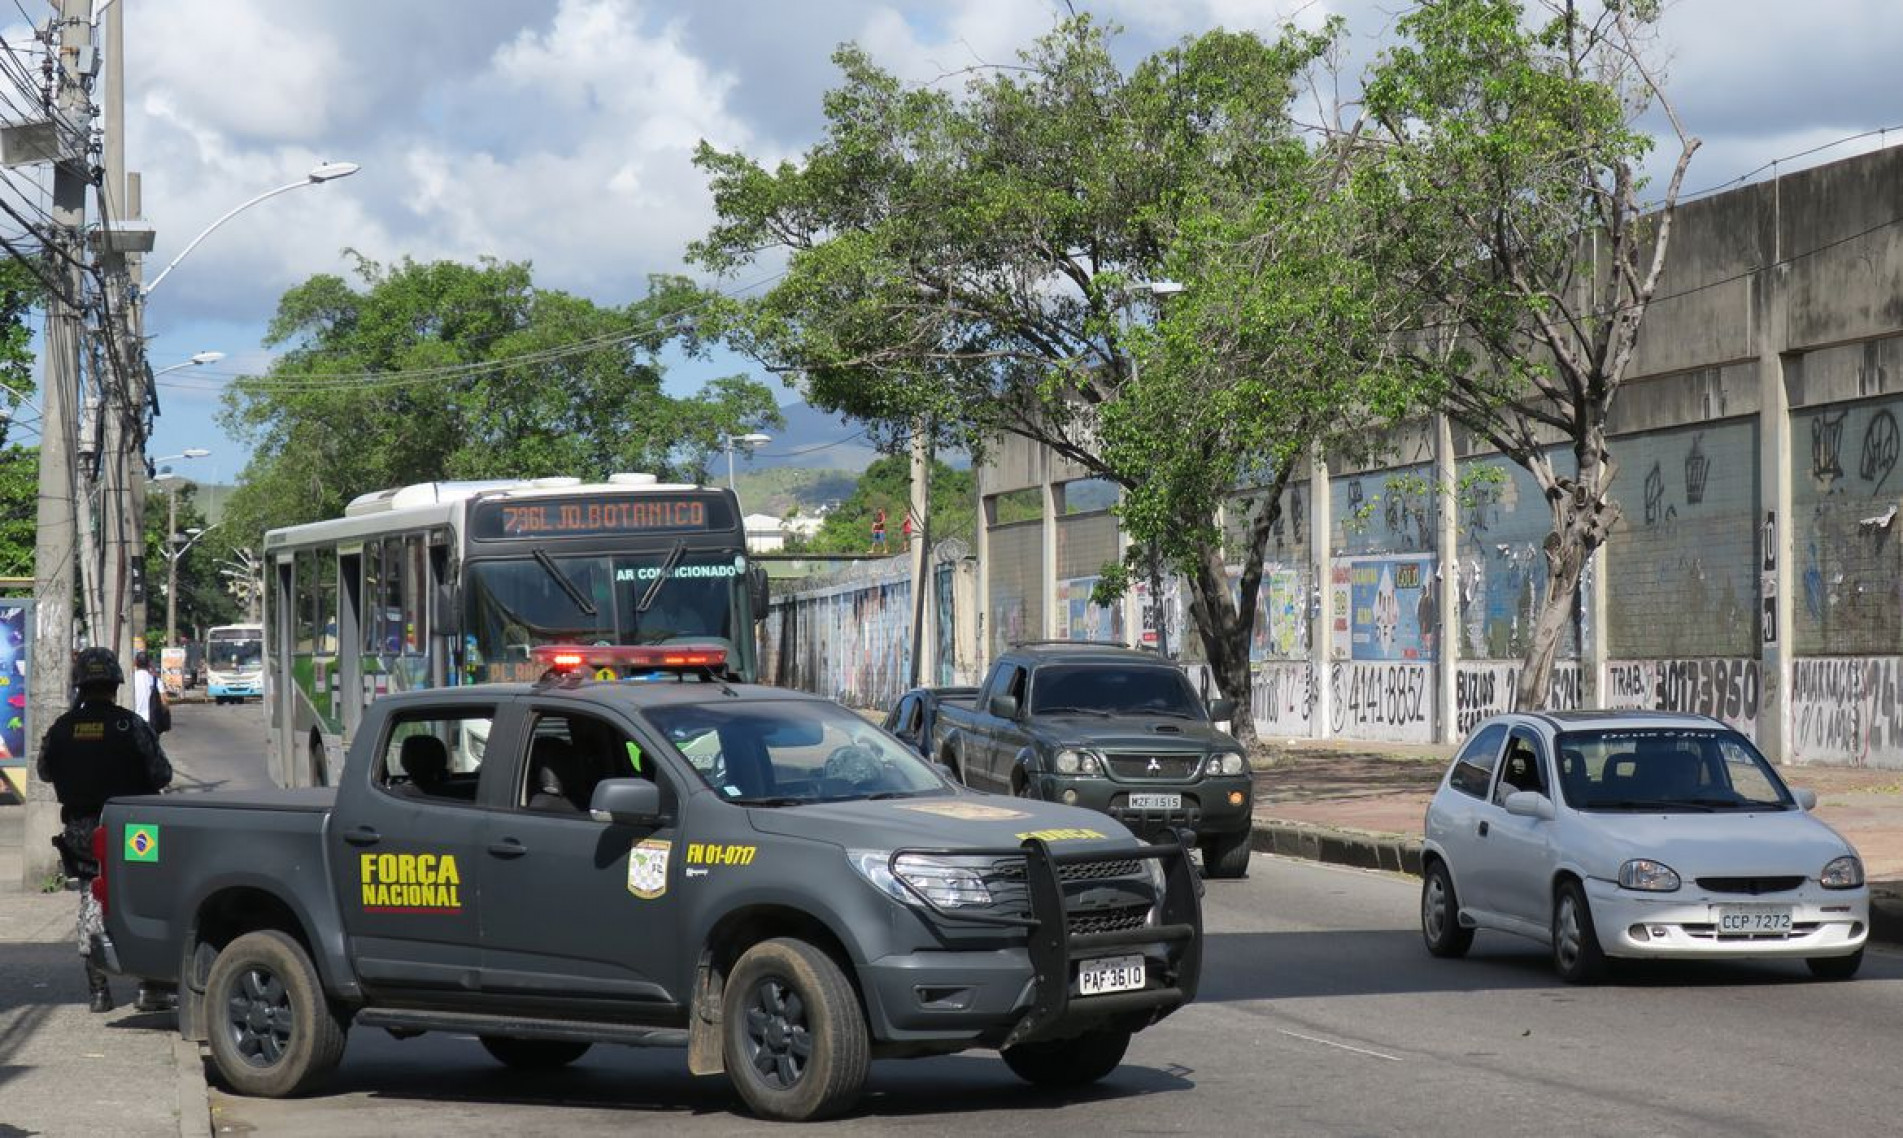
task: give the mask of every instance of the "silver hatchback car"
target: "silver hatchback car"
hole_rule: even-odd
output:
[[[1704,716],[1645,712],[1510,713],[1480,722],[1454,759],[1426,811],[1421,926],[1428,950],[1436,956],[1462,956],[1479,928],[1518,934],[1550,945],[1558,974],[1570,983],[1592,982],[1604,974],[1608,958],[1802,958],[1820,979],[1849,979],[1859,969],[1869,926],[1869,896],[1857,851],[1842,836],[1809,813],[1815,794],[1790,788],[1743,734]]]

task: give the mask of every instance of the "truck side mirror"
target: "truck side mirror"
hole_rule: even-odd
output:
[[[437,634],[454,640],[460,637],[460,599],[454,585],[443,584],[430,591],[430,610],[428,614],[428,626]]]
[[[590,813],[597,820],[630,825],[655,825],[663,820],[660,788],[656,783],[640,778],[613,778],[597,782],[590,801]]]
[[[748,570],[747,577],[750,604],[756,620],[766,618],[770,603],[770,596],[768,578],[764,568],[758,565],[751,565]]]
[[[990,713],[998,718],[1013,719],[1017,716],[1019,705],[1017,698],[1009,694],[1000,694],[992,697],[989,707]]]
[[[1208,712],[1212,721],[1226,722],[1232,719],[1235,713],[1235,701],[1225,698],[1219,698],[1210,702]]]

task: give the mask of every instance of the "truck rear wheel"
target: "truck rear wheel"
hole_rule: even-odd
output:
[[[1245,830],[1237,833],[1207,835],[1200,842],[1205,876],[1212,878],[1240,878],[1246,875],[1251,856],[1250,832]]]
[[[298,941],[278,930],[263,930],[242,935],[225,946],[213,964],[206,983],[205,1004],[210,1050],[219,1074],[236,1094],[279,1099],[307,1092],[327,1077],[342,1059],[347,1029],[330,1008],[313,963]]]
[[[1021,1078],[1035,1085],[1050,1087],[1076,1087],[1096,1082],[1111,1073],[1122,1062],[1132,1035],[1126,1030],[1101,1029],[1077,1038],[1024,1044],[1004,1049],[1002,1056],[1008,1067]]]
[[[591,1043],[581,1041],[530,1039],[502,1036],[485,1035],[479,1037],[480,1043],[493,1057],[511,1069],[529,1071],[544,1071],[557,1069],[568,1065],[579,1059],[591,1049]]]
[[[743,954],[725,982],[723,1008],[724,1066],[740,1095],[757,1116],[780,1121],[806,1121],[827,1118],[848,1109],[860,1096],[870,1067],[867,1025],[850,982],[832,958],[812,944],[784,937],[757,943]]]

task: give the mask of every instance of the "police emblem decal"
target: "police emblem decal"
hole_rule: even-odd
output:
[[[628,863],[627,889],[636,897],[645,900],[658,899],[666,893],[667,875],[671,852],[671,841],[659,839],[644,839],[631,846]]]

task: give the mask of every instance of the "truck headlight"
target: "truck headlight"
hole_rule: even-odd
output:
[[[1837,858],[1826,864],[1819,876],[1819,884],[1826,889],[1851,889],[1864,885],[1864,875],[1860,860],[1856,856],[1846,855]]]
[[[1062,749],[1056,753],[1053,764],[1056,774],[1098,776],[1103,774],[1101,759],[1092,752],[1074,749]]]
[[[1221,752],[1210,755],[1205,761],[1204,770],[1205,776],[1232,775],[1240,775],[1247,771],[1247,763],[1245,757],[1238,752]]]
[[[856,849],[848,851],[848,859],[866,880],[896,900],[920,908],[926,907],[926,902],[944,909],[990,905],[993,899],[983,879],[980,866],[963,860],[931,855],[903,854],[894,862],[890,851]]]
[[[1621,867],[1618,880],[1621,887],[1638,891],[1669,892],[1678,890],[1681,885],[1681,878],[1671,867],[1650,859],[1634,859],[1626,862]]]

